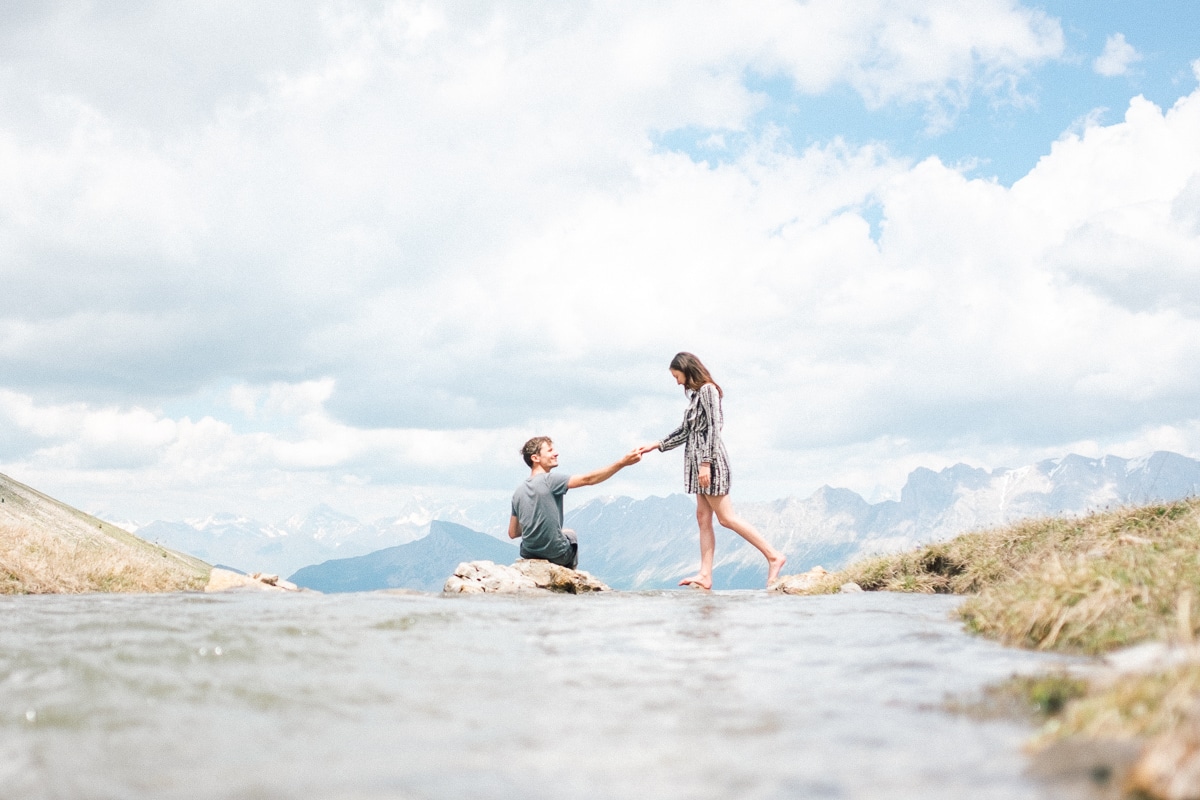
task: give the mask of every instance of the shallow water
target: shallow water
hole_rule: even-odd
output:
[[[752,593],[665,592],[587,596],[483,597],[258,594],[0,598],[0,796],[17,798],[898,798],[1048,798],[1054,794],[1027,777],[1020,744],[1032,731],[1017,721],[981,721],[942,710],[947,696],[971,697],[986,683],[1055,663],[1054,657],[1012,650],[966,635],[952,615],[955,598],[870,593],[806,598]]]

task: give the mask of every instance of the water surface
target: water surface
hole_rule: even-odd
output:
[[[971,697],[986,683],[1055,663],[1055,657],[1016,651],[965,634],[952,614],[956,598],[875,593],[804,598],[753,592],[660,592],[585,596],[205,595],[22,597],[0,599],[0,797],[41,798],[780,798],[1050,798],[1054,794],[1028,777],[1020,744],[1032,731],[1019,720],[975,720],[943,710],[947,696]]]

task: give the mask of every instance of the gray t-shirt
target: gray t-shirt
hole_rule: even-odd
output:
[[[518,519],[522,534],[520,553],[522,558],[559,559],[570,550],[570,543],[562,533],[563,520],[562,499],[568,488],[569,476],[551,473],[539,473],[528,478],[517,487],[512,500],[512,515]]]

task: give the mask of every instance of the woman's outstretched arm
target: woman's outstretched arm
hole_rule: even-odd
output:
[[[658,449],[663,452],[673,449],[681,445],[687,440],[688,430],[688,422],[686,417],[680,426],[658,442],[649,445],[642,448],[643,452],[647,452],[651,450]]]

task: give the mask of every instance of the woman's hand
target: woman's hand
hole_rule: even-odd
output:
[[[652,451],[660,449],[661,442],[655,442],[650,444],[641,446],[637,449],[640,454],[644,454]]]
[[[700,464],[698,479],[700,487],[707,489],[711,484],[711,463],[705,462]]]

